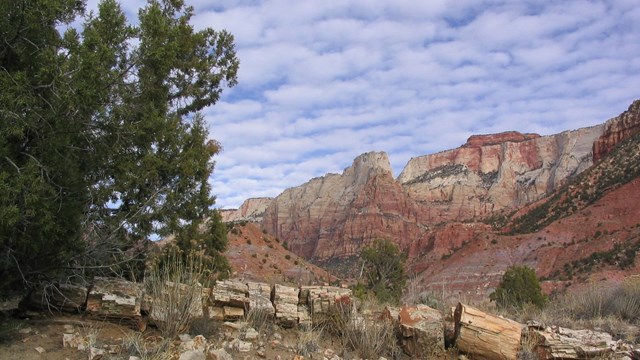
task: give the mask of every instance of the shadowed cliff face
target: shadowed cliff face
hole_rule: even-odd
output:
[[[425,262],[434,262],[429,271],[455,257],[458,250],[471,251],[470,244],[484,248],[492,238],[492,231],[487,225],[472,223],[493,215],[519,209],[548,195],[593,165],[594,161],[608,153],[621,141],[640,131],[639,102],[635,102],[628,111],[604,124],[548,136],[513,132],[491,135],[472,136],[465,145],[455,149],[411,159],[398,178],[394,180],[387,154],[374,152],[361,155],[341,174],[329,174],[285,191],[267,204],[262,219],[263,228],[286,243],[292,251],[306,258],[321,261],[358,256],[363,246],[378,238],[390,238],[407,252],[413,269],[417,271],[427,270]],[[509,247],[499,252],[508,258],[523,260],[529,251],[540,251],[535,247]],[[475,256],[467,256],[479,264],[487,259]],[[501,270],[487,268],[483,276]],[[496,254],[495,262],[505,260]],[[510,240],[514,245],[520,241]]]

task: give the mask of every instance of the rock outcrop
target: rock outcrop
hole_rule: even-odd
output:
[[[574,131],[569,131],[550,136],[523,135],[515,132],[471,137],[465,145],[455,149],[411,159],[398,178],[410,197],[428,209],[427,217],[422,220],[430,223],[465,220],[486,217],[499,210],[507,208],[516,208],[536,200],[557,188],[569,178],[578,174],[592,165],[592,144],[603,132],[603,124]]]
[[[226,209],[220,210],[223,222],[237,222],[241,221],[256,222],[261,222],[266,209],[273,199],[268,197],[263,197],[259,198],[252,198],[245,200],[241,206],[237,209]]]
[[[640,131],[640,100],[639,100],[632,103],[626,111],[616,118],[611,119],[606,122],[604,132],[593,145],[593,156],[594,162],[599,160],[611,152],[616,145]]]
[[[300,186],[288,189],[274,199],[266,211],[262,227],[286,242],[290,250],[304,257],[322,260],[338,257],[353,256],[359,253],[361,247],[376,238],[394,236],[401,234],[407,239],[417,239],[425,230],[419,223],[419,216],[416,212],[416,207],[408,197],[400,184],[394,180],[387,155],[382,152],[371,152],[359,156],[342,174],[328,174],[322,177],[315,178]]]

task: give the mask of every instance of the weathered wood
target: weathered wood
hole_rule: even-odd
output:
[[[38,288],[29,294],[27,301],[29,306],[47,310],[53,310],[71,312],[77,312],[83,309],[86,304],[88,294],[88,290],[86,286],[67,284],[49,284]]]
[[[299,303],[302,305],[307,305],[311,314],[315,315],[319,314],[328,313],[338,307],[351,306],[351,298],[352,294],[351,290],[338,287],[328,286],[304,286],[300,288]]]
[[[248,291],[248,310],[260,311],[264,311],[272,316],[275,314],[275,309],[272,303],[270,298],[272,289],[271,285],[265,283],[249,282],[247,283]]]
[[[522,331],[524,325],[514,321],[486,313],[480,310],[458,302],[454,315],[455,325],[455,343],[458,349],[463,352],[471,355],[475,359],[485,359],[489,360],[506,359],[515,359],[519,349]]]
[[[293,326],[298,323],[299,319],[298,308],[298,300],[299,292],[298,288],[290,287],[277,284],[272,289],[271,300],[275,308],[275,316],[276,320],[280,325],[288,327]]]
[[[422,358],[428,358],[444,352],[444,327],[442,314],[438,311],[425,305],[407,306],[402,307],[398,312],[399,328],[401,336],[401,344],[404,351],[411,356]],[[394,316],[394,309],[388,309],[388,316]]]
[[[229,280],[218,281],[212,289],[209,301],[213,306],[227,306],[240,307],[245,309],[249,308],[248,288],[247,284],[239,281]]]
[[[96,277],[87,299],[86,309],[89,316],[95,319],[115,321],[143,330],[146,328],[146,322],[141,315],[141,305],[143,294],[143,290],[141,284],[135,283],[120,279],[110,278]]]
[[[552,359],[577,360],[598,358],[617,359],[631,358],[633,348],[629,345],[620,340],[618,341],[614,340],[611,335],[607,333],[588,330],[575,330],[559,327],[548,327],[544,329],[538,329],[535,327],[529,327],[528,335],[535,345],[533,351],[538,355],[539,359]]]

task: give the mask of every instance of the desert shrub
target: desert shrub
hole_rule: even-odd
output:
[[[538,279],[533,269],[527,266],[511,266],[505,273],[500,283],[493,293],[490,294],[490,300],[495,301],[498,306],[503,308],[510,307],[522,308],[522,306],[529,303],[541,308],[545,305],[547,298],[543,293]]]
[[[365,273],[367,277],[367,288],[373,291],[380,302],[385,303],[397,303],[401,296],[407,278],[404,272],[404,263],[406,259],[406,255],[400,252],[396,245],[389,240],[376,239],[371,246],[365,248],[361,254]]]
[[[192,322],[194,314],[198,313],[198,307],[202,308],[202,282],[205,278],[204,256],[200,253],[193,252],[184,256],[179,250],[170,249],[165,252],[160,260],[150,265],[145,277],[145,287],[147,292],[153,299],[152,315],[159,319],[158,327],[165,338],[172,339],[180,332],[186,330]]]

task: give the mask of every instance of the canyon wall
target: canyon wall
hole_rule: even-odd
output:
[[[501,210],[507,212],[538,200],[554,191],[573,177],[587,169],[619,143],[640,130],[640,101],[635,101],[625,113],[602,124],[549,136],[511,132],[498,134],[473,136],[459,148],[411,159],[397,179],[394,179],[387,155],[382,152],[372,152],[361,155],[341,174],[327,174],[285,191],[274,199],[261,201],[262,211],[242,211],[263,215],[251,218],[236,211],[236,219],[262,221],[262,228],[281,239],[294,252],[308,259],[319,261],[357,256],[364,245],[377,238],[392,239],[413,258],[433,260],[447,255],[449,250],[463,247],[470,241],[479,241],[485,232],[480,225],[468,226],[459,222],[471,223],[486,218]]]

